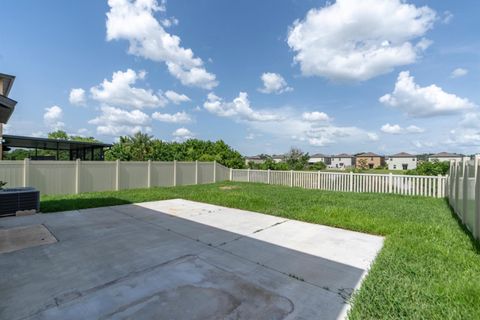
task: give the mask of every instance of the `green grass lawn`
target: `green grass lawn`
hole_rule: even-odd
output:
[[[154,200],[181,198],[254,211],[310,222],[386,236],[385,244],[359,292],[354,296],[350,319],[396,319],[400,318],[423,319],[480,319],[480,248],[458,223],[445,200],[439,199],[407,196],[332,192],[258,184],[236,183],[217,184],[95,193],[66,196],[42,196],[41,206],[42,212],[51,212]]]

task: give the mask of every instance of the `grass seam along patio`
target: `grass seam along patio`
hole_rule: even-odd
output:
[[[385,236],[385,243],[361,288],[353,298],[353,306],[349,314],[350,319],[422,318],[429,319],[480,319],[480,246],[469,234],[458,220],[445,199],[441,199],[387,194],[333,192],[251,183],[226,182],[214,184],[90,193],[59,196],[42,196],[41,209],[44,213],[149,201],[179,198],[252,211],[303,221]]]

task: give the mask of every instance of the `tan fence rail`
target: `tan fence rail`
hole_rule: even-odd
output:
[[[480,184],[479,165],[479,158],[475,156],[475,160],[464,159],[462,162],[451,162],[448,187],[448,193],[449,203],[459,218],[474,236],[475,238],[480,240]]]
[[[86,192],[117,190],[163,186],[174,186],[212,183],[229,179],[229,169],[215,162],[157,162],[153,161],[135,162],[107,161],[35,161],[27,159],[23,161],[0,161],[0,181],[8,182],[7,187],[19,187],[28,186],[35,187],[40,190],[41,194],[74,194]]]
[[[238,169],[233,169],[231,175],[231,180],[235,181],[254,182],[305,188],[335,191],[356,192],[391,193],[397,194],[436,197],[440,198],[446,196],[446,188],[447,176],[425,176],[382,174],[346,173],[327,172],[315,171],[285,171]]]

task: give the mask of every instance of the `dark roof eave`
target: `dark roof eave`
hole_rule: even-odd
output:
[[[0,95],[0,123],[6,124],[11,116],[14,110],[17,103],[16,101],[9,98],[3,95]]]
[[[8,96],[11,89],[15,80],[15,76],[6,74],[0,73],[0,79],[3,79],[7,80],[7,85],[8,86],[4,87],[4,96]]]

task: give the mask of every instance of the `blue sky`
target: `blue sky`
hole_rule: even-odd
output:
[[[386,154],[404,151],[415,153],[445,151],[472,153],[480,151],[480,45],[478,12],[480,5],[479,1],[401,1],[397,0],[273,1],[172,0],[165,2],[151,0],[69,1],[6,1],[2,3],[3,23],[8,29],[0,34],[0,72],[17,75],[10,97],[20,102],[7,127],[7,133],[42,136],[55,129],[62,129],[72,134],[94,136],[106,142],[140,130],[164,140],[181,140],[193,137],[204,139],[222,139],[246,155],[262,153],[284,153],[293,145],[311,153],[327,153],[371,151]]]

